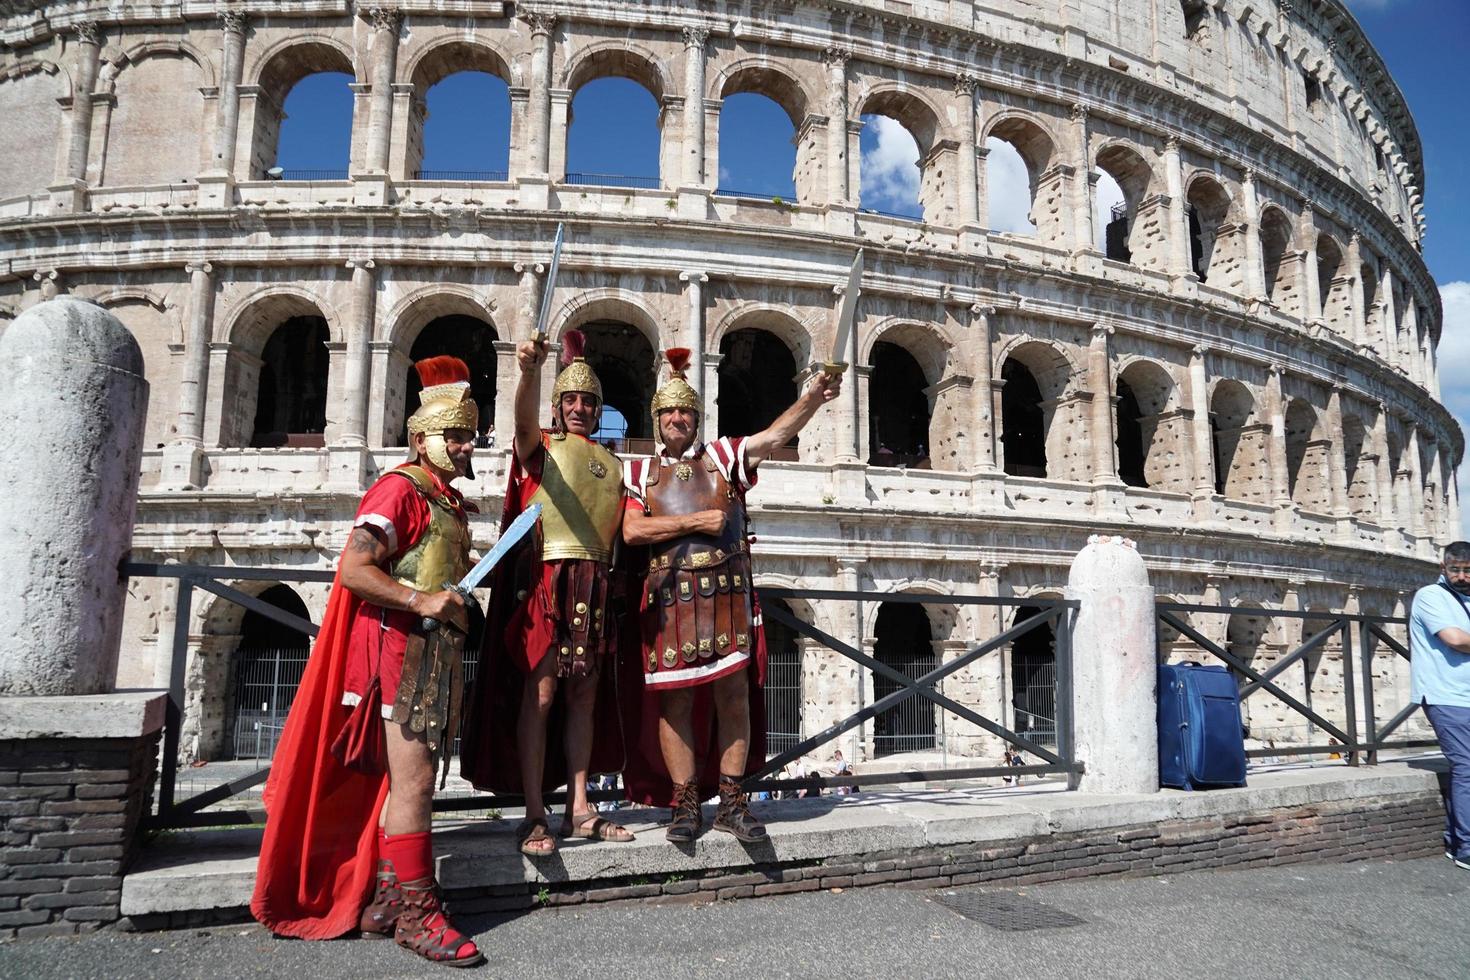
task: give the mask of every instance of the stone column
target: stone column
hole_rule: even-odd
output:
[[[1194,474],[1194,492],[1196,496],[1210,496],[1215,492],[1214,452],[1209,421],[1209,402],[1204,347],[1197,346],[1192,349],[1189,367]]]
[[[1402,315],[1403,340],[1402,345],[1402,363],[1408,377],[1416,384],[1423,386],[1423,357],[1418,340],[1419,332],[1417,306],[1412,296],[1407,296]]]
[[[1342,389],[1335,385],[1331,390],[1326,414],[1327,434],[1330,441],[1329,460],[1329,475],[1331,499],[1334,517],[1340,520],[1350,517],[1352,512],[1349,503],[1345,461],[1344,428],[1341,401]]]
[[[1303,321],[1312,324],[1322,323],[1322,297],[1318,263],[1317,240],[1313,203],[1308,199],[1302,203],[1298,229],[1298,233],[1303,245],[1304,254],[1301,269],[1302,275]]]
[[[1260,236],[1259,203],[1257,193],[1255,171],[1246,169],[1241,184],[1246,227],[1244,227],[1247,298],[1254,300],[1264,300],[1267,296],[1264,277],[1264,268]]]
[[[1180,140],[1171,135],[1165,142],[1164,157],[1167,193],[1169,197],[1169,261],[1171,274],[1179,276],[1193,274],[1190,251],[1187,207],[1183,183]]]
[[[975,339],[972,368],[975,380],[972,390],[973,406],[972,424],[975,428],[975,457],[971,463],[980,471],[996,472],[993,358],[993,343],[990,319],[996,308],[977,304],[969,308],[972,315],[971,331]]]
[[[709,32],[707,28],[686,26],[682,30],[685,53],[685,105],[683,135],[683,185],[690,187],[703,187],[705,163],[705,115],[703,111],[705,80],[705,50]]]
[[[118,570],[131,545],[148,393],[141,350],[126,326],[101,307],[65,296],[30,308],[0,334],[0,370],[8,383],[0,389],[0,429],[12,433],[45,433],[49,454],[68,462],[65,492],[58,492],[54,471],[36,464],[32,441],[12,438],[0,452],[0,526],[10,553],[7,587],[0,590],[0,617],[11,636],[0,648],[0,696],[65,696],[107,693],[114,687],[127,583]]]
[[[1088,108],[1085,104],[1077,103],[1071,107],[1074,176],[1072,197],[1073,201],[1075,250],[1097,250],[1093,220],[1093,195],[1092,172],[1089,143]]]
[[[368,402],[371,373],[371,343],[375,330],[375,303],[376,297],[375,262],[371,259],[354,259],[345,263],[351,274],[352,317],[348,326],[346,338],[345,388],[346,392],[339,443],[346,446],[366,446]]]
[[[960,220],[962,225],[980,227],[980,206],[978,172],[978,137],[975,100],[974,96],[977,80],[972,75],[961,75],[955,81],[955,107],[960,123],[959,130],[960,146],[958,163]]]
[[[688,310],[685,335],[687,344],[691,352],[688,376],[697,389],[701,403],[700,414],[702,422],[708,418],[707,409],[713,399],[707,391],[704,382],[704,363],[706,355],[706,339],[704,319],[704,305],[702,285],[710,280],[708,275],[701,270],[687,270],[679,275],[680,281],[687,283]],[[714,434],[705,430],[704,437],[710,437]]]
[[[1290,491],[1284,421],[1285,401],[1282,391],[1282,369],[1273,365],[1269,372],[1266,390],[1265,407],[1270,427],[1268,448],[1269,456],[1269,466],[1273,500],[1278,508],[1289,509],[1293,503]]]
[[[1427,535],[1424,508],[1424,479],[1419,445],[1420,435],[1418,425],[1411,419],[1405,423],[1405,437],[1403,451],[1410,478],[1408,513],[1405,517],[1405,526],[1414,535],[1421,538]]]
[[[1092,392],[1091,410],[1092,480],[1094,484],[1118,484],[1115,454],[1114,411],[1109,344],[1109,336],[1113,331],[1112,326],[1097,322],[1092,329],[1092,337],[1088,354],[1088,385]]]
[[[178,410],[175,439],[164,448],[160,486],[167,489],[196,490],[204,486],[204,433],[210,350],[213,322],[214,279],[212,265],[204,260],[184,266],[190,277],[190,294],[184,342],[184,363],[178,391]]]
[[[370,73],[371,95],[371,118],[366,151],[366,169],[373,173],[387,173],[390,139],[392,130],[393,86],[399,31],[402,21],[402,13],[397,7],[375,6],[367,10],[372,23],[372,61]]]
[[[862,459],[862,441],[859,393],[858,335],[862,322],[861,311],[862,299],[858,297],[854,325],[848,337],[845,358],[850,367],[843,379],[843,384],[838,397],[835,424],[836,456],[839,463],[856,463]],[[841,295],[845,287],[845,283],[833,288],[834,300],[832,326],[834,334],[837,326],[836,318],[840,311]]]
[[[93,124],[93,94],[99,70],[100,41],[98,25],[90,20],[75,24],[76,46],[67,134],[67,149],[63,171],[55,176],[55,182],[47,188],[51,195],[51,209],[58,213],[70,213],[85,209],[85,194]]]
[[[532,175],[547,175],[549,171],[550,146],[552,36],[557,19],[555,14],[536,11],[517,13],[529,26],[533,39],[529,110],[529,164]]]
[[[1072,714],[1076,757],[1085,764],[1085,774],[1069,776],[1069,788],[1099,794],[1149,794],[1159,790],[1156,715],[1156,632],[1155,593],[1133,542],[1122,538],[1094,536],[1075,558],[1069,574],[1065,597],[1080,601],[1072,637]]]
[[[828,48],[824,54],[828,84],[828,121],[827,142],[828,204],[844,206],[850,204],[850,191],[848,179],[848,124],[847,67],[851,53],[840,48]]]
[[[1395,491],[1393,470],[1391,464],[1387,434],[1387,424],[1388,410],[1385,404],[1379,403],[1371,435],[1374,452],[1377,456],[1375,467],[1376,493],[1379,515],[1379,521],[1385,529],[1395,529],[1398,525],[1394,499]]]
[[[220,12],[223,30],[223,51],[211,170],[218,174],[233,175],[234,170],[239,128],[240,107],[238,90],[242,77],[247,18],[244,13],[236,11]]]
[[[1356,231],[1351,234],[1348,246],[1346,261],[1348,268],[1345,272],[1351,284],[1350,293],[1352,341],[1365,347],[1368,343],[1366,317],[1366,301],[1362,278],[1362,260],[1360,235]]]
[[[1394,299],[1394,276],[1392,266],[1386,261],[1383,266],[1380,287],[1380,307],[1382,311],[1380,322],[1382,333],[1382,345],[1380,353],[1384,361],[1394,366],[1402,367],[1404,363],[1399,335],[1399,329],[1396,305]]]

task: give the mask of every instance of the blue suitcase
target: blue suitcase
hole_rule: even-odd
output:
[[[1244,786],[1246,781],[1246,761],[1237,682],[1226,668],[1193,664],[1160,664],[1157,704],[1160,779],[1161,785],[1189,790],[1205,787]]]

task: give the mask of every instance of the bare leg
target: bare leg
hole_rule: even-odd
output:
[[[517,731],[526,815],[527,819],[544,819],[546,814],[542,793],[542,783],[547,735],[547,723],[556,691],[556,657],[549,651],[542,659],[536,670],[525,678]]]
[[[662,692],[660,696],[659,741],[662,756],[674,784],[683,784],[694,778],[696,763],[694,755],[692,720],[693,688],[682,688]]]
[[[712,682],[718,728],[721,776],[743,776],[746,766],[750,732],[747,668]]]
[[[388,836],[430,831],[434,774],[424,734],[414,733],[407,727],[384,720],[390,789],[381,824]]]
[[[598,676],[595,672],[590,675],[568,678],[566,684],[565,755],[567,766],[567,814],[569,823],[573,814],[586,814],[590,810],[586,790],[593,734],[593,716],[597,691]]]

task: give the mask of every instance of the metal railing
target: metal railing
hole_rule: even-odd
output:
[[[1247,758],[1340,754],[1349,765],[1376,764],[1380,750],[1433,747],[1439,743],[1432,739],[1388,740],[1420,706],[1410,703],[1381,726],[1377,723],[1374,661],[1380,644],[1407,661],[1410,651],[1387,631],[1389,626],[1407,627],[1406,618],[1319,611],[1300,611],[1249,607],[1160,602],[1156,605],[1158,620],[1205,653],[1223,662],[1239,680],[1242,706],[1255,695],[1266,693],[1306,722],[1307,744],[1276,745],[1246,750]],[[1194,613],[1301,621],[1317,630],[1288,653],[1260,671],[1247,658],[1208,638],[1182,617]],[[1312,656],[1326,654],[1333,639],[1340,643],[1342,721],[1328,719],[1312,702]],[[1298,663],[1304,671],[1302,698],[1284,690],[1277,680]],[[1365,725],[1360,729],[1358,715],[1358,690],[1361,685]],[[1319,731],[1332,741],[1321,743],[1313,741]]]
[[[273,178],[266,174],[266,179],[277,179],[283,181],[342,181],[348,179],[348,170],[344,168],[283,168],[279,177]]]
[[[509,179],[508,171],[494,170],[430,170],[422,169],[415,171],[413,179],[425,181],[503,182]]]
[[[1082,772],[1082,764],[1073,758],[1070,734],[1071,674],[1071,623],[1076,601],[763,588],[764,616],[854,662],[874,677],[875,700],[815,735],[802,739],[798,731],[786,733],[762,770],[745,783],[752,790],[814,789],[960,780],[1021,774],[1065,774]],[[277,583],[331,582],[335,573],[326,570],[180,565],[126,562],[121,569],[129,577],[174,578],[180,583],[169,660],[170,685],[163,737],[163,763],[158,786],[157,811],[145,820],[150,829],[262,823],[265,814],[259,810],[205,811],[266,781],[268,765],[179,801],[176,797],[177,769],[183,715],[186,664],[195,590],[201,590],[315,638],[318,626],[223,582],[241,580]],[[941,665],[931,656],[910,659],[906,673],[800,620],[772,598],[856,602],[861,623],[863,602],[1034,607],[1034,614]],[[968,722],[1042,761],[1035,765],[1014,768],[1006,766],[951,767],[828,777],[774,778],[786,765],[879,718],[901,718],[910,701],[931,715],[947,713]],[[941,681],[988,656],[997,656],[1020,636],[1050,628],[1056,632],[1056,728],[1054,746],[1014,731],[941,693]],[[518,806],[520,797],[474,795],[435,799],[435,811],[457,811]],[[279,737],[272,709],[256,736],[273,743]],[[619,792],[602,791],[589,794],[594,801],[620,799]],[[267,706],[284,712],[290,701],[279,693]],[[547,803],[559,803],[564,794],[547,794]],[[474,665],[467,660],[467,690]],[[920,709],[910,708],[907,717],[917,717]]]
[[[656,190],[661,188],[660,177],[580,172],[567,172],[564,183],[571,185],[604,186]]]

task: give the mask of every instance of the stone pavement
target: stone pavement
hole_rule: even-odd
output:
[[[1368,862],[1193,873],[1143,879],[1069,882],[1015,889],[960,888],[921,892],[882,888],[836,890],[693,907],[656,907],[625,903],[460,919],[491,956],[485,968],[460,974],[422,962],[388,942],[346,941],[316,944],[274,939],[254,924],[136,935],[111,931],[70,938],[23,940],[0,947],[0,977],[57,978],[245,977],[296,980],[303,976],[441,978],[453,975],[559,980],[587,976],[685,978],[708,977],[1013,977],[1168,978],[1210,975],[1237,978],[1462,978],[1470,961],[1470,931],[1464,923],[1470,904],[1470,875],[1438,856],[1404,862]],[[965,918],[944,902],[986,906],[980,918]]]
[[[640,836],[632,845],[579,842],[564,845],[554,859],[532,863],[513,848],[513,820],[445,821],[436,826],[441,880],[462,911],[494,911],[545,905],[628,899],[713,900],[897,881],[962,885],[978,881],[1025,883],[1098,874],[1137,875],[1223,865],[1423,855],[1432,850],[1439,810],[1434,772],[1442,761],[1428,758],[1355,768],[1340,764],[1253,772],[1248,788],[1195,793],[1169,791],[1133,797],[1067,793],[1059,783],[1029,783],[1017,788],[923,790],[757,804],[770,822],[771,842],[747,849],[725,834],[706,833],[693,848],[668,845],[653,819],[667,811],[629,809],[619,813]],[[219,920],[217,913],[240,917],[251,893],[259,829],[162,835],[123,882],[122,914],[151,929]]]

